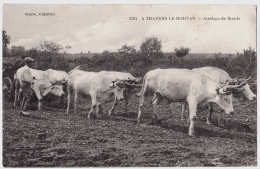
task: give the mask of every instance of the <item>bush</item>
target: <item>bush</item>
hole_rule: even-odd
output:
[[[72,58],[66,59],[60,54],[55,54],[45,51],[41,51],[34,49],[27,50],[24,55],[17,57],[8,57],[3,60],[9,60],[13,65],[15,71],[19,68],[24,65],[23,59],[27,56],[29,56],[36,59],[36,68],[41,70],[45,70],[50,68],[60,70],[68,71],[72,70],[75,66],[80,65],[83,70],[96,72],[104,70],[110,71],[114,71],[129,72],[137,77],[141,77],[150,70],[158,68],[184,68],[191,69],[200,67],[209,66],[218,67],[228,72],[231,77],[241,76],[247,76],[252,75],[256,73],[256,63],[257,55],[255,51],[250,48],[245,50],[244,49],[244,54],[234,55],[228,54],[230,55],[217,54],[203,58],[199,56],[194,57],[191,55],[188,57],[169,57],[169,55],[166,56],[162,53],[153,53],[149,56],[145,54],[141,53],[136,53],[130,54],[114,52],[105,52],[101,54],[96,54],[91,57],[87,57],[83,56],[79,58]]]
[[[180,49],[176,48],[175,49],[175,53],[176,57],[178,57],[182,58],[186,56],[190,51],[190,49],[188,48],[180,47]]]

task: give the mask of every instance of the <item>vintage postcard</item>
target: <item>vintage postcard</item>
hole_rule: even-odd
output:
[[[257,166],[257,103],[256,98],[257,86],[257,5],[252,4],[230,5],[207,5],[147,4],[143,5],[121,4],[7,4],[3,5],[2,50],[2,156],[2,166],[7,167],[208,167],[226,167]]]

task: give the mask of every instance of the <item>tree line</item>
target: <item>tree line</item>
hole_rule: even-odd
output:
[[[36,67],[39,69],[45,70],[49,68],[68,71],[78,65],[80,65],[84,70],[93,71],[107,70],[122,71],[126,71],[132,73],[133,75],[140,76],[144,75],[149,70],[157,68],[186,68],[191,69],[196,67],[209,66],[213,66],[221,68],[234,75],[238,74],[241,75],[252,74],[256,73],[256,62],[257,54],[253,48],[244,49],[243,53],[238,53],[235,55],[224,55],[220,53],[217,53],[207,58],[186,57],[191,50],[189,48],[185,47],[174,48],[172,53],[169,56],[162,52],[162,43],[157,37],[147,37],[140,46],[139,50],[134,46],[125,44],[115,52],[113,52],[106,50],[99,54],[95,54],[91,57],[87,57],[83,55],[79,58],[69,58],[67,59],[63,56],[73,47],[69,46],[62,47],[64,46],[51,41],[45,41],[41,42],[35,47],[27,50],[22,46],[12,46],[9,50],[8,46],[12,38],[3,30],[3,54],[4,58],[9,58],[14,66],[16,70],[24,64],[23,59],[28,56],[36,59]]]

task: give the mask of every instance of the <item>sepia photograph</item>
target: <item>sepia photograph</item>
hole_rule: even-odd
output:
[[[2,167],[42,167],[159,167],[257,167],[257,161],[257,4],[181,4],[21,4],[4,3],[2,7],[2,151]]]

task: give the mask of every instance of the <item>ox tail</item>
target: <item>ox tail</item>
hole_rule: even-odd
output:
[[[140,93],[137,93],[136,96],[141,97],[142,95],[143,93],[144,95],[146,84],[147,86],[146,81],[147,76],[145,74],[143,81],[143,83]]]
[[[80,66],[79,65],[75,67],[75,68],[68,72],[68,75],[72,73],[74,71],[80,69]]]

